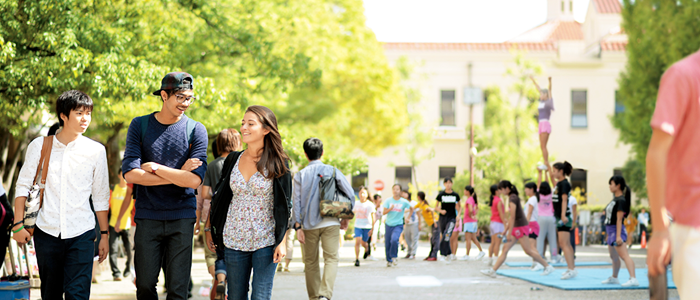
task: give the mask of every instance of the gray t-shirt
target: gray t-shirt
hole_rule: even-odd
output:
[[[549,121],[550,117],[551,117],[551,113],[554,109],[553,103],[553,99],[551,98],[545,101],[539,101],[538,107],[539,117],[539,121]]]
[[[207,171],[206,171],[203,184],[204,186],[208,186],[215,190],[216,185],[220,179],[222,171],[226,157],[221,157],[217,158],[210,163],[208,165]]]

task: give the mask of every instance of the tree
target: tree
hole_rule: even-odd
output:
[[[645,166],[647,150],[651,136],[650,121],[654,111],[660,80],[663,72],[675,62],[700,49],[700,19],[696,16],[700,15],[700,2],[690,0],[670,1],[640,0],[624,0],[622,13],[623,21],[622,25],[628,37],[629,42],[626,47],[627,57],[627,65],[619,80],[618,100],[625,106],[624,112],[612,117],[612,125],[620,131],[620,141],[631,146],[631,157],[622,171],[633,191],[641,198],[646,198]]]

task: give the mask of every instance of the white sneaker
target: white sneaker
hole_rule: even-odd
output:
[[[621,285],[622,287],[626,287],[639,286],[639,283],[637,279],[635,278],[630,278],[629,281]]]
[[[368,256],[366,260],[376,261],[377,259],[370,255],[371,256]]]
[[[456,258],[455,254],[451,254],[450,257],[450,259],[448,260],[452,261],[456,260]]]
[[[495,259],[489,259],[489,266],[493,266],[494,262],[495,262]]]
[[[544,270],[545,268],[542,264],[538,263],[535,263],[534,267],[530,270],[534,272],[535,272]]]
[[[494,278],[496,278],[496,271],[495,271],[492,269],[483,269],[485,270],[481,270],[481,273],[487,276]]]
[[[548,169],[547,166],[540,162],[537,167],[538,169],[544,171]]]
[[[458,259],[464,261],[469,261],[470,259],[471,258],[467,255],[463,256]]]
[[[555,271],[554,267],[550,265],[548,266],[547,266],[541,274],[541,276],[546,276],[550,274]]]
[[[440,255],[438,257],[438,261],[446,261],[446,256]]]
[[[562,280],[566,280],[571,279],[577,276],[577,271],[575,270],[567,270],[561,277]]]
[[[607,279],[601,282],[603,284],[619,284],[619,280],[618,279],[611,276]]]
[[[398,259],[397,258],[393,258],[393,266],[397,266],[398,264]]]
[[[387,262],[387,267],[392,267],[393,263],[392,265],[392,262]]]
[[[488,265],[492,264],[489,262],[493,259],[491,257],[487,257],[483,259],[484,263],[484,264]]]
[[[480,252],[477,256],[475,260],[479,260],[483,258],[486,254],[484,251],[480,251]]]

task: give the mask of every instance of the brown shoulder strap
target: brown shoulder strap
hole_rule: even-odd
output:
[[[43,205],[43,199],[45,187],[46,180],[48,172],[49,164],[51,153],[52,148],[53,136],[48,136],[44,138],[41,155],[37,168],[37,172],[35,176],[35,184],[37,181],[39,172],[39,168],[41,168],[41,184],[42,188],[40,190],[40,203],[39,207],[41,208]]]

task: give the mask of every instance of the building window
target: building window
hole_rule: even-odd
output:
[[[588,125],[587,120],[587,90],[572,90],[572,111],[571,128],[587,128]]]
[[[352,176],[352,186],[355,192],[359,194],[360,187],[363,186],[368,187],[368,174],[367,172],[363,172],[358,175],[354,176]]]
[[[455,117],[455,90],[441,90],[441,119],[440,126],[456,126]]]
[[[412,179],[412,171],[411,167],[396,167],[395,170],[395,184],[399,184],[401,186],[402,190],[408,190],[408,186]]]
[[[564,12],[565,12],[565,1],[561,1],[561,11]]]
[[[619,91],[616,90],[615,93],[615,115],[617,115],[622,113],[625,111],[625,107],[620,98],[619,97]]]
[[[570,5],[569,9],[570,7],[570,12],[574,13],[573,12],[573,1],[570,1]]]
[[[441,183],[444,179],[445,178],[449,177],[450,178],[454,178],[456,174],[456,167],[439,167],[439,179]]]
[[[622,173],[622,169],[614,169],[613,172],[613,176],[622,176],[623,172]]]

